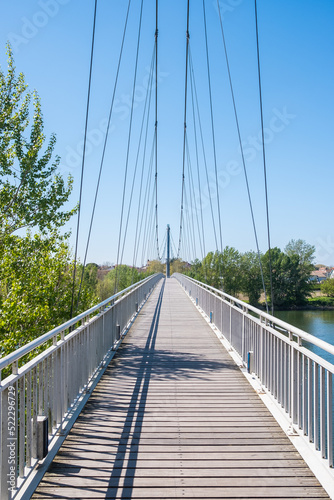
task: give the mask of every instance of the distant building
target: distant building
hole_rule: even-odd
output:
[[[334,277],[333,270],[332,268],[322,267],[321,267],[311,272],[310,281],[320,283],[331,277]]]

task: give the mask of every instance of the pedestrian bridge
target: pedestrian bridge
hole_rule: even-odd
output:
[[[12,365],[12,374],[3,380],[1,387],[1,499],[104,498],[140,499],[227,498],[297,499],[334,498],[332,398],[332,377],[334,366],[302,345],[308,341],[334,354],[333,347],[226,294],[181,275],[165,280],[162,275],[155,275],[127,289],[1,360],[1,369]],[[31,358],[19,369],[17,360],[27,355]],[[40,347],[48,343],[48,348],[39,353]]]

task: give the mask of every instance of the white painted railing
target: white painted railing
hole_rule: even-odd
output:
[[[1,441],[0,467],[1,473],[1,500],[13,498],[38,463],[48,452],[48,445],[56,435],[64,433],[71,415],[75,411],[83,397],[100,375],[110,358],[115,347],[133,319],[136,313],[163,275],[156,274],[120,292],[26,345],[0,360],[0,375],[4,369],[11,367],[12,374],[0,382],[1,403],[0,407]],[[20,368],[19,361],[22,357],[37,350],[38,354]]]
[[[303,341],[318,347],[334,356],[334,346],[327,343],[248,304],[207,285],[183,275],[177,273],[173,275],[180,283],[188,294],[210,319],[241,358],[244,365],[249,367],[266,390],[270,392],[290,417],[292,425],[297,426],[321,454],[323,459],[327,459],[329,467],[333,467],[333,380],[334,365],[314,353],[303,345]]]

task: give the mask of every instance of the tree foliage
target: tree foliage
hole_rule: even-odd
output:
[[[263,288],[260,265],[259,257],[257,253],[252,251],[244,253],[241,257],[241,263],[240,267],[241,273],[241,291],[247,295],[249,299],[250,304],[257,305],[260,299]]]
[[[241,260],[241,254],[235,248],[226,246],[222,253],[218,255],[218,260],[221,261],[222,265],[218,264],[221,269],[222,277],[222,288],[224,292],[230,295],[236,296],[240,291],[242,287]]]
[[[187,267],[187,266],[186,262],[185,262],[180,259],[171,259],[170,264],[170,275],[172,275],[174,273],[183,273],[186,271]]]
[[[274,300],[274,307],[288,308],[305,304],[311,291],[311,286],[309,279],[313,266],[315,248],[302,240],[291,240],[283,251],[278,248],[272,248],[271,254],[272,280],[270,276],[269,252],[259,257],[257,253],[250,251],[242,254],[232,247],[227,247],[221,252],[209,252],[201,262],[197,260],[192,265],[191,269],[183,271],[188,275],[222,290],[226,293],[235,296],[241,293],[247,296],[251,304],[257,305],[261,299],[263,291],[263,279],[265,284],[269,301]],[[273,297],[271,297],[271,280],[273,285]],[[262,280],[261,267],[263,272]]]
[[[311,245],[300,239],[296,240],[292,239],[287,245],[283,251],[290,257],[294,259],[297,255],[299,259],[298,264],[299,271],[302,276],[308,279],[311,273],[314,269],[315,251],[315,246]]]
[[[119,291],[120,291],[143,279],[149,275],[160,271],[156,271],[149,269],[145,272],[141,272],[136,268],[125,265],[122,264],[111,270],[104,278],[97,283],[97,294],[100,301],[104,300],[110,297]]]
[[[71,304],[73,263],[66,236],[60,236],[60,229],[76,210],[64,210],[64,204],[68,201],[72,187],[72,178],[65,181],[57,172],[59,158],[53,156],[56,140],[54,133],[45,145],[44,125],[40,99],[37,92],[29,92],[23,73],[16,75],[11,47],[8,45],[8,70],[6,75],[0,68],[0,331],[0,354],[5,355],[69,319]],[[83,310],[91,306],[95,298],[95,294],[91,284],[84,282],[78,309]],[[13,234],[21,229],[25,229],[25,236],[20,231],[20,236]],[[74,283],[76,296],[78,291],[78,283]]]
[[[64,211],[62,207],[68,200],[72,186],[72,180],[70,176],[67,182],[56,172],[60,159],[56,156],[52,162],[56,138],[53,133],[48,143],[44,149],[45,137],[43,132],[44,126],[40,99],[36,91],[28,93],[26,81],[23,74],[16,75],[14,62],[11,48],[8,44],[8,70],[7,75],[0,69],[0,236],[2,240],[6,236],[22,228],[37,228],[43,233],[65,225],[75,210]],[[34,115],[30,125],[31,110]]]
[[[322,293],[323,293],[329,297],[334,297],[334,281],[333,277],[322,282],[320,286]]]
[[[147,271],[147,275],[153,274],[156,273],[161,273],[165,272],[165,266],[158,260],[150,260],[152,261],[148,261]]]
[[[1,246],[0,259],[1,280],[0,291],[0,324],[1,354],[5,355],[68,320],[70,316],[73,264],[67,241],[55,235],[46,238],[39,234],[28,234],[24,237],[12,236],[6,237],[6,246]],[[79,311],[84,310],[92,306],[96,299],[93,288],[84,282],[80,296]],[[77,279],[75,286],[76,295],[78,292],[79,284]]]

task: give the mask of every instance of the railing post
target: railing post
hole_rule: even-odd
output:
[[[327,370],[327,444],[328,456],[329,466],[333,468],[333,410],[332,412],[333,406],[333,395],[332,374]]]
[[[319,367],[317,363],[314,363],[314,437],[315,449],[318,450],[320,449],[320,439],[319,414],[319,406],[320,402],[319,397]]]
[[[298,419],[297,412],[298,411],[297,404],[297,393],[296,386],[297,382],[296,377],[296,371],[297,367],[296,358],[296,352],[292,344],[291,346],[291,350],[290,365],[291,363],[290,386],[291,386],[290,393],[291,414],[292,424],[294,424],[298,423]]]
[[[313,419],[314,415],[312,411],[313,405],[313,366],[312,362],[309,358],[308,361],[308,432],[309,440],[310,442],[314,442],[314,434]]]
[[[243,308],[242,313],[242,329],[241,348],[241,354],[242,360],[244,363],[245,357],[245,308]]]
[[[247,357],[247,370],[249,374],[253,373],[254,369],[254,353],[253,351],[249,351]]]
[[[320,446],[322,458],[326,458],[326,407],[325,386],[325,369],[320,365]]]
[[[9,500],[12,496],[11,492],[15,491],[17,483],[17,431],[16,427],[17,415],[17,399],[14,387],[10,387],[2,391],[1,396],[1,434],[2,438],[1,447],[1,458],[0,463],[1,467],[0,500]],[[16,408],[12,417],[11,412],[12,406]],[[14,405],[11,404],[14,399]]]

